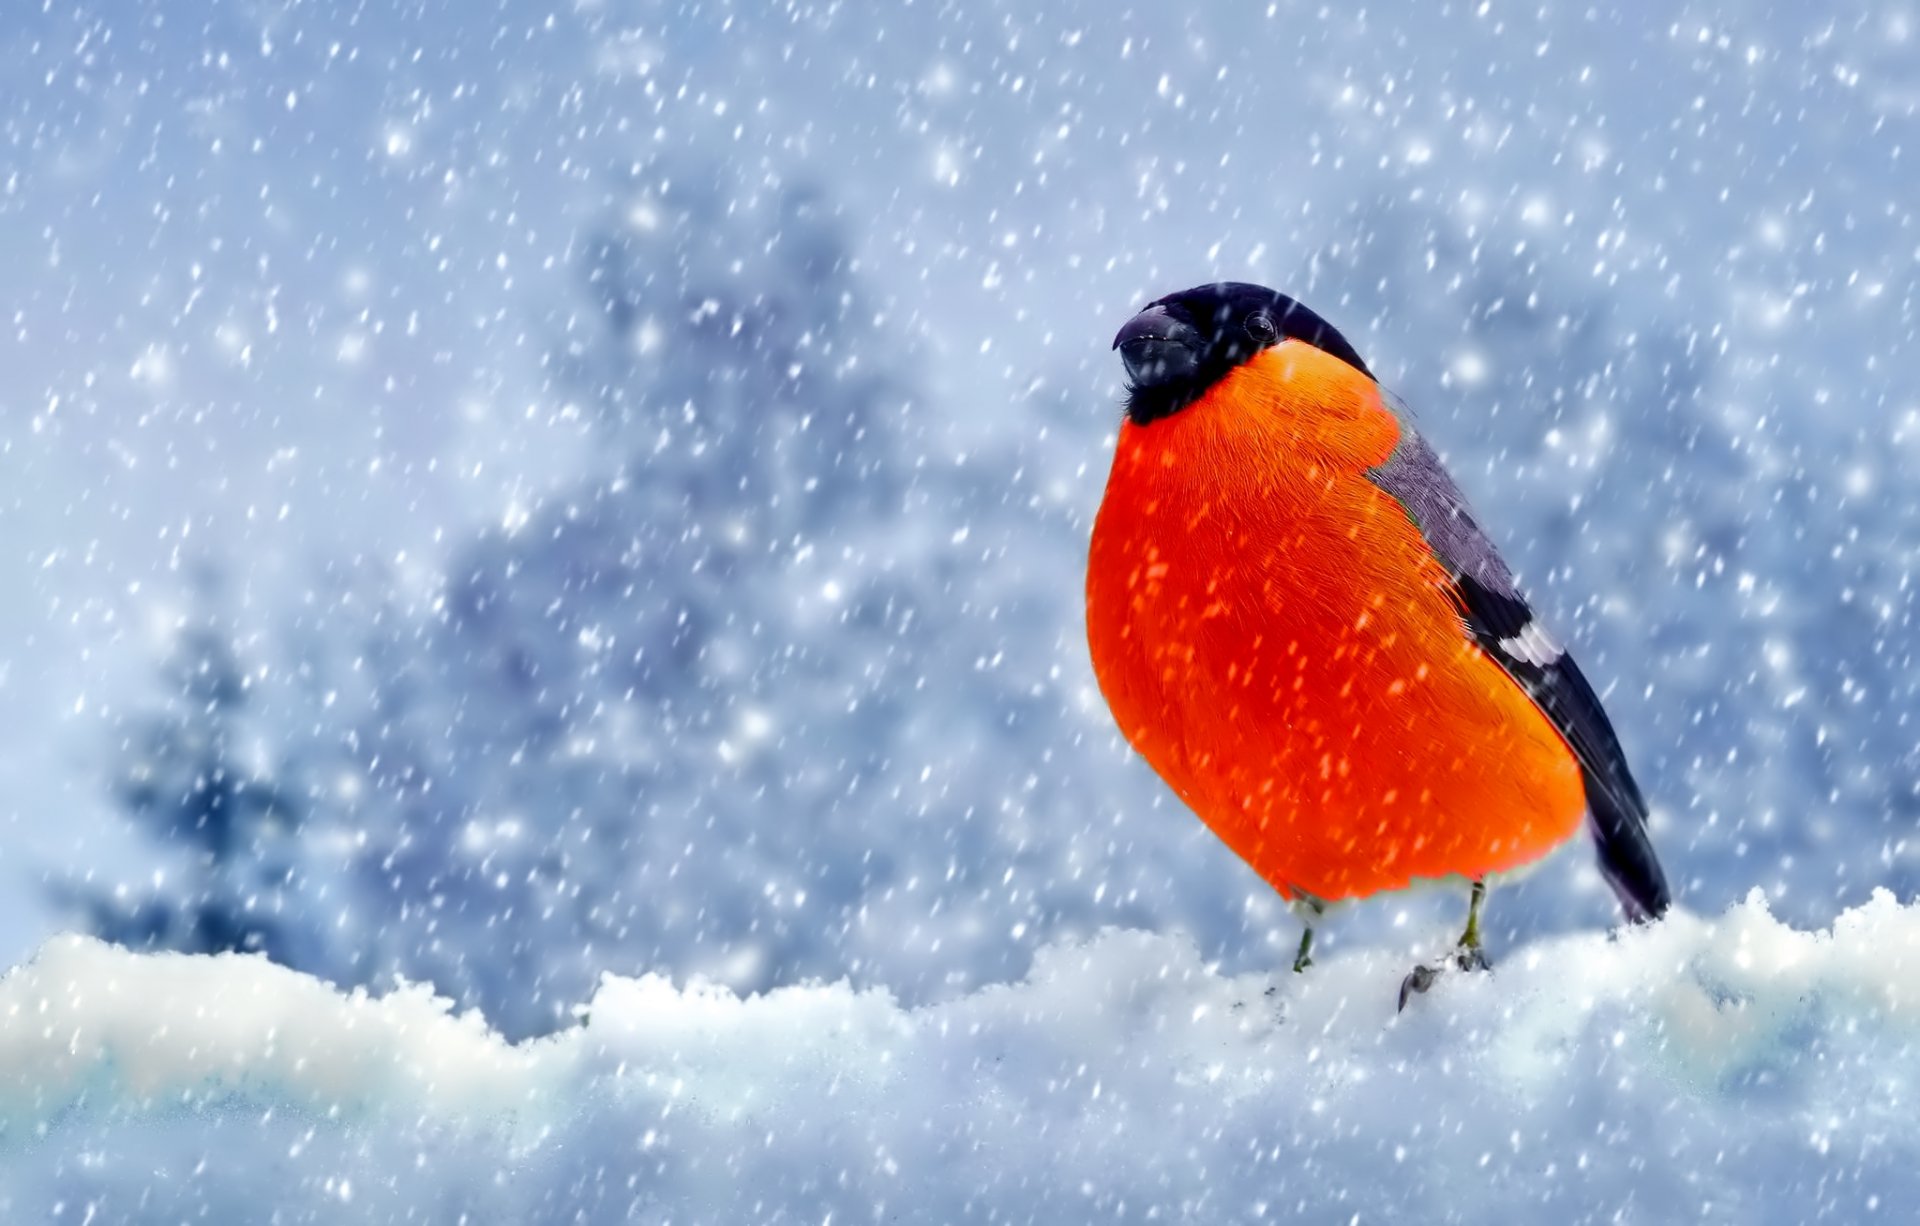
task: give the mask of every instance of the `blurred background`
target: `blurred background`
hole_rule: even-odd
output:
[[[1093,687],[1080,626],[1083,552],[1121,412],[1111,334],[1143,300],[1216,277],[1271,283],[1331,318],[1420,417],[1545,614],[1602,691],[1656,811],[1656,836],[1685,905],[1713,912],[1759,887],[1783,918],[1817,924],[1882,885],[1910,897],[1920,865],[1913,476],[1920,468],[1914,192],[1920,77],[1913,10],[1712,4],[1650,15],[1522,5],[776,5],[772,4],[57,4],[8,14],[0,47],[0,953],[16,964],[53,931],[80,927],[141,947],[254,950],[349,985],[424,979],[516,1036],[564,1026],[601,973],[703,975],[746,990],[826,976],[926,1001],[1023,974],[1041,945],[1112,924],[1187,931],[1228,968],[1283,967],[1299,930],[1270,893],[1124,750]],[[1583,844],[1494,897],[1494,955],[1540,933],[1615,922]],[[1324,931],[1325,949],[1450,942],[1463,900],[1436,890],[1351,908]]]

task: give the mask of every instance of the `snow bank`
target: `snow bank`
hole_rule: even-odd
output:
[[[1772,918],[1758,895],[1714,921],[1679,915],[1653,930],[1563,938],[1508,952],[1493,976],[1452,980],[1396,1018],[1392,1000],[1404,963],[1379,953],[1334,959],[1307,976],[1220,976],[1181,938],[1124,931],[1042,953],[1029,980],[919,1009],[832,984],[747,996],[654,978],[606,980],[577,1028],[515,1046],[414,987],[369,1000],[248,956],[135,955],[83,938],[58,938],[0,986],[0,1215],[9,1220],[213,1219],[346,1220],[998,1221],[1481,1218],[1492,1212],[1578,1221],[1865,1219],[1920,1193],[1920,1141],[1905,1094],[1920,1076],[1920,910],[1882,894],[1822,932],[1797,932]]]

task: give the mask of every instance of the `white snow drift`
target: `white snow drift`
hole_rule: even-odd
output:
[[[1907,1096],[1920,1074],[1920,911],[1882,894],[1822,932],[1796,932],[1773,919],[1758,895],[1714,921],[1679,915],[1650,930],[1564,938],[1507,953],[1494,975],[1452,979],[1396,1017],[1393,994],[1404,965],[1383,954],[1337,958],[1306,975],[1221,977],[1180,938],[1127,931],[1044,952],[1028,981],[910,1010],[883,994],[820,984],[743,998],[710,986],[608,978],[575,1029],[515,1046],[412,986],[370,1000],[253,958],[131,954],[84,938],[58,938],[0,983],[0,1217],[18,1220],[281,1216],[278,1220],[1012,1221],[1422,1218],[1470,1220],[1515,1204],[1565,1220],[1869,1218],[1920,1193],[1920,1137]]]

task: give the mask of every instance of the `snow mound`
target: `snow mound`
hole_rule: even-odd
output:
[[[129,953],[86,938],[60,937],[0,983],[0,1213],[6,1220],[257,1219],[272,1205],[279,1220],[1104,1221],[1544,1217],[1560,1221],[1863,1219],[1920,1194],[1920,1141],[1905,1094],[1920,1078],[1920,914],[1884,892],[1815,933],[1775,921],[1758,893],[1715,920],[1679,914],[1647,930],[1565,937],[1507,952],[1492,976],[1452,977],[1396,1017],[1393,998],[1405,964],[1381,953],[1334,959],[1307,974],[1221,976],[1183,938],[1124,930],[1042,952],[1029,979],[935,1005],[904,1009],[886,993],[815,984],[742,998],[712,985],[606,978],[576,1028],[513,1045],[414,986],[369,999],[251,957]]]

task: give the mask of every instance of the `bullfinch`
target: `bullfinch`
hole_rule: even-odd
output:
[[[1307,918],[1294,970],[1309,966],[1314,923],[1327,904],[1436,879],[1462,879],[1472,887],[1466,928],[1450,958],[1409,974],[1399,997],[1427,989],[1445,967],[1486,968],[1478,923],[1488,877],[1528,865],[1572,837],[1585,820],[1603,873],[1631,921],[1651,920],[1669,909],[1671,894],[1648,832],[1648,807],[1597,694],[1563,647],[1540,622],[1436,454],[1346,338],[1315,312],[1273,289],[1233,282],[1202,285],[1150,302],[1114,338],[1128,377],[1125,418],[1092,536],[1086,589],[1088,641],[1099,686],[1125,738],[1210,829]]]

